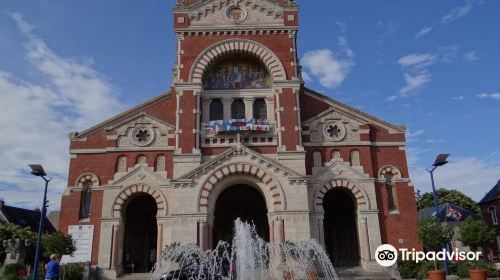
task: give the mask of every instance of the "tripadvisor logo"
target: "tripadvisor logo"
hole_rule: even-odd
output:
[[[456,249],[452,251],[447,251],[444,249],[440,251],[430,251],[426,252],[420,251],[413,249],[399,248],[399,253],[402,261],[413,261],[417,263],[425,260],[432,261],[444,261],[445,259],[463,261],[478,261],[482,252],[468,252],[460,251]],[[393,246],[389,244],[383,244],[378,247],[375,253],[375,259],[378,264],[382,266],[387,267],[394,265],[398,259],[398,250]]]
[[[375,253],[375,258],[377,263],[382,266],[387,267],[391,266],[395,264],[398,258],[398,253],[395,247],[389,244],[383,244],[378,247]]]

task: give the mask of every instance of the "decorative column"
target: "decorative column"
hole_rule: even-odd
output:
[[[274,222],[274,239],[275,243],[279,244],[285,240],[284,226],[284,222],[282,218],[277,218]]]
[[[319,218],[318,221],[318,233],[319,241],[320,245],[324,248],[326,248],[325,245],[324,225],[324,220],[323,218]]]
[[[162,256],[163,244],[163,223],[162,225],[161,223],[157,225],[157,254],[156,259],[157,263],[161,258]]]
[[[211,100],[207,98],[203,98],[202,101],[202,123],[206,124],[209,122],[210,116],[210,106]]]
[[[370,261],[371,259],[371,254],[369,237],[368,226],[367,218],[362,218],[361,221],[361,226],[360,233],[361,243],[363,248],[362,253],[363,251],[363,256],[362,256],[366,261]]]
[[[202,220],[198,222],[199,232],[199,239],[198,244],[199,242],[199,247],[204,251],[208,249],[208,229],[207,222]]]
[[[119,254],[119,243],[120,245],[119,238],[119,232],[120,226],[118,225],[113,225],[112,228],[112,250],[111,261],[111,265],[110,269],[115,270],[116,270],[118,266]]]
[[[253,108],[254,98],[244,98],[245,110],[245,118],[248,119],[252,119],[253,117]]]
[[[269,224],[269,239],[270,243],[274,243],[274,223],[272,220]]]
[[[222,99],[223,105],[223,114],[224,120],[227,120],[231,119],[231,107],[233,99],[230,97],[225,97]]]

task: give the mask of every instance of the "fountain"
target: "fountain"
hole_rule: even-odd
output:
[[[231,243],[220,241],[214,250],[202,251],[197,245],[191,244],[187,245],[173,244],[165,249],[162,256],[153,269],[152,280],[159,280],[252,280],[256,279],[263,280],[271,279],[298,280],[314,280],[318,279],[337,280],[338,278],[331,262],[322,247],[313,239],[297,243],[288,241],[277,244],[267,243],[257,235],[255,226],[237,219],[234,228],[235,233]]]

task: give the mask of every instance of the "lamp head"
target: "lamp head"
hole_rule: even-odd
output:
[[[32,171],[31,172],[33,175],[42,177],[47,175],[42,166],[43,165],[37,164],[31,164],[29,165]]]
[[[436,158],[436,159],[433,165],[434,166],[436,167],[446,165],[444,164],[448,163],[447,158],[448,158],[450,154],[439,154]]]

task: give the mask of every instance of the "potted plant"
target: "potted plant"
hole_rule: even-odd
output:
[[[422,218],[419,222],[418,234],[420,240],[428,250],[432,250],[437,251],[442,249],[444,244],[447,244],[451,238],[450,231],[446,225],[441,225],[435,218],[431,217]],[[434,260],[434,269],[427,272],[429,280],[444,280],[446,277],[445,271],[437,268],[436,260]]]
[[[494,241],[495,233],[494,229],[490,229],[482,220],[475,220],[469,217],[459,224],[459,228],[461,236],[461,240],[463,244],[470,247],[471,251],[477,251],[478,247],[487,245]],[[474,268],[469,269],[470,280],[483,280],[487,279],[487,270],[478,268],[479,262],[476,262]]]

